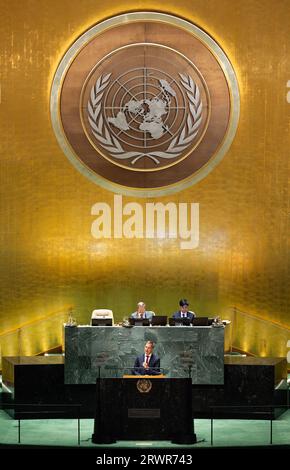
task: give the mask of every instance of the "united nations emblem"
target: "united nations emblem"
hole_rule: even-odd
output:
[[[119,76],[111,78],[111,73],[98,77],[96,81],[91,88],[88,100],[87,109],[83,107],[83,122],[89,121],[88,139],[92,133],[96,146],[100,152],[106,151],[106,157],[114,163],[128,162],[125,167],[134,170],[144,171],[144,164],[151,171],[165,165],[177,162],[196,141],[201,128],[203,115],[202,110],[203,105],[199,87],[191,77],[177,72],[175,77],[159,69],[141,67],[127,70]],[[141,162],[138,168],[136,162]]]
[[[51,106],[53,124],[58,140],[66,154],[79,170],[98,184],[114,191],[130,195],[151,196],[167,194],[181,190],[195,183],[208,174],[221,159],[229,147],[237,127],[239,111],[239,92],[234,72],[228,59],[212,38],[195,26],[181,19],[162,14],[145,12],[123,15],[107,20],[83,34],[65,55],[57,70],[52,89]]]
[[[152,388],[152,383],[150,380],[146,379],[139,379],[137,382],[136,386],[139,392],[142,393],[149,393]]]

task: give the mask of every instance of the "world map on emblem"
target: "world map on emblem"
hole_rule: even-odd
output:
[[[170,85],[167,80],[159,79],[159,92],[156,96],[147,98],[147,93],[145,89],[144,94],[144,98],[140,100],[133,96],[129,101],[125,103],[125,106],[118,111],[117,116],[108,118],[109,123],[111,123],[117,128],[122,131],[129,130],[131,122],[137,122],[137,129],[143,132],[148,132],[153,140],[161,137],[165,132],[169,132],[169,128],[163,120],[168,113],[171,102],[171,97],[177,96],[174,90]],[[129,117],[130,121],[128,122],[127,116]]]
[[[128,71],[119,76],[112,79],[111,73],[98,77],[91,90],[88,102],[88,119],[91,127],[91,131],[100,146],[109,152],[110,156],[118,160],[132,159],[130,162],[132,166],[142,158],[150,158],[156,165],[160,164],[161,159],[168,160],[176,159],[192,144],[200,129],[202,118],[202,102],[199,89],[197,85],[190,76],[181,73],[175,78],[160,70],[145,68],[141,68]]]

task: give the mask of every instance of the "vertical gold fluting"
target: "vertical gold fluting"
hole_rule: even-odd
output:
[[[100,0],[50,0],[0,0],[1,14],[0,120],[1,140],[1,196],[0,333],[42,316],[75,304],[77,321],[87,322],[93,307],[111,307],[117,320],[134,310],[136,301],[145,300],[149,308],[161,314],[171,314],[181,296],[191,299],[190,307],[199,314],[223,314],[230,306],[289,326],[289,186],[290,106],[286,99],[290,51],[290,6],[288,1],[248,0],[237,2],[222,0],[206,2],[199,0],[157,2],[145,1],[111,1],[106,8]],[[200,204],[200,246],[193,250],[181,250],[179,240],[140,240],[95,240],[91,235],[91,206],[97,202],[106,202],[113,205],[113,193],[102,189],[85,178],[71,165],[59,147],[51,126],[49,108],[50,87],[58,64],[68,48],[84,31],[105,18],[136,9],[159,11],[184,17],[203,29],[220,44],[234,67],[240,87],[241,110],[238,130],[230,149],[220,164],[205,179],[189,189],[173,195],[151,200],[165,202],[196,202]],[[262,355],[270,354],[270,330],[263,333]],[[244,344],[250,344],[256,333],[243,328]],[[136,199],[123,197],[124,204]],[[139,199],[139,203],[145,208],[146,199]]]

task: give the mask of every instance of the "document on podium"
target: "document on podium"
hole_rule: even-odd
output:
[[[125,374],[124,373],[123,378],[128,378],[141,379],[139,378],[146,379],[154,379],[163,378],[167,377],[163,374],[155,375],[133,375]]]

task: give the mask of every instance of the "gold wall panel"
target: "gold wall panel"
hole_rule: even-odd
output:
[[[230,306],[289,327],[289,184],[290,104],[286,101],[287,83],[290,78],[290,5],[288,1],[253,0],[169,1],[110,1],[106,6],[99,0],[0,0],[1,14],[0,91],[1,161],[0,182],[1,200],[0,333],[74,304],[78,322],[87,322],[94,307],[111,307],[117,320],[134,310],[137,301],[143,299],[149,308],[161,314],[173,312],[180,297],[189,297],[192,309],[201,315],[223,314]],[[113,203],[113,194],[87,180],[72,166],[59,148],[51,126],[49,108],[50,88],[57,65],[71,44],[87,29],[102,20],[113,15],[136,10],[152,10],[181,16],[202,28],[220,44],[234,67],[240,87],[241,111],[237,133],[229,151],[220,164],[206,178],[187,190],[151,201],[200,203],[200,240],[198,249],[181,250],[179,240],[145,239],[96,240],[91,235],[91,207],[97,202]],[[124,204],[136,199],[123,197]],[[144,207],[147,199],[139,199],[139,203]],[[247,329],[242,327],[242,336],[247,335]]]

